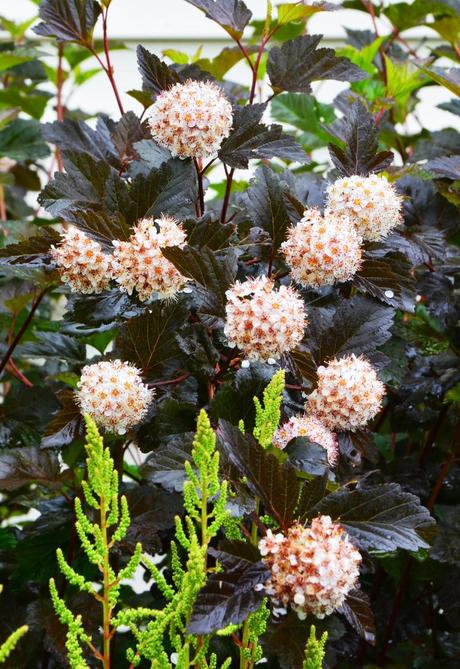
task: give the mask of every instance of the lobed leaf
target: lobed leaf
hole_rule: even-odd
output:
[[[358,547],[364,550],[393,551],[399,548],[411,551],[416,551],[421,548],[428,548],[427,539],[435,523],[428,510],[420,504],[420,500],[415,495],[403,491],[397,482],[353,489],[342,488],[328,495],[310,509],[309,514],[311,519],[318,513],[327,515],[341,523]]]
[[[346,58],[336,56],[334,50],[330,48],[317,48],[321,40],[322,35],[305,35],[287,41],[280,47],[272,47],[268,56],[267,70],[272,87],[276,93],[283,91],[311,93],[311,83],[315,81],[329,79],[354,82],[366,78],[367,74]]]
[[[372,172],[379,172],[385,169],[392,163],[393,155],[391,151],[378,152],[378,129],[371,114],[367,111],[362,103],[358,100],[352,106],[345,117],[328,128],[330,132],[332,131],[339,140],[345,144],[345,150],[333,144],[329,144],[329,150],[333,164],[341,174],[348,176],[353,175],[361,175],[366,176]]]
[[[210,575],[205,585],[199,592],[195,601],[187,630],[191,634],[209,634],[222,629],[232,624],[240,624],[246,619],[248,615],[258,609],[265,595],[263,588],[256,590],[256,586],[263,584],[269,578],[269,571],[262,562],[253,562],[243,558],[211,548],[208,552],[224,567],[223,571]]]

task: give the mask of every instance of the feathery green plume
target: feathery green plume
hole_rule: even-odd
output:
[[[282,395],[285,384],[285,373],[283,369],[275,373],[270,382],[265,389],[263,395],[263,406],[257,397],[254,397],[255,408],[256,410],[255,425],[253,433],[255,437],[264,448],[268,448],[272,443],[273,436],[278,427],[281,416],[281,411]]]
[[[113,616],[119,597],[121,580],[132,577],[140,563],[143,549],[139,543],[128,563],[116,574],[110,563],[110,553],[116,543],[124,539],[130,524],[130,516],[127,501],[123,495],[120,499],[118,475],[109,448],[104,448],[103,441],[93,420],[85,415],[86,428],[87,480],[82,482],[83,500],[96,514],[97,522],[85,513],[81,499],[75,498],[76,531],[82,547],[90,562],[97,566],[101,574],[102,590],[95,588],[93,583],[77,572],[67,562],[61,549],[57,549],[57,561],[61,572],[67,581],[81,591],[92,595],[102,608],[102,624],[103,638],[101,651],[85,631],[80,616],[72,613],[58,593],[54,580],[50,580],[50,592],[54,608],[60,620],[67,628],[66,646],[68,663],[71,669],[87,669],[88,665],[84,658],[83,647],[88,646],[97,659],[106,667],[110,661],[111,639],[117,627],[152,615],[152,609],[127,609]]]
[[[325,652],[325,647],[327,639],[327,632],[324,632],[320,639],[316,639],[316,629],[313,624],[310,629],[310,634],[306,644],[305,655],[305,659],[303,665],[303,669],[322,669]]]

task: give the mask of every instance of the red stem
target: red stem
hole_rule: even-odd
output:
[[[7,219],[7,214],[5,201],[4,192],[4,188],[1,184],[0,187],[0,220],[2,221],[6,221]],[[4,231],[4,232],[6,236],[6,232]]]
[[[25,376],[18,368],[11,357],[8,362],[6,367],[8,371],[28,388],[32,388],[34,384],[28,380]]]
[[[202,168],[201,161],[194,159],[194,163],[196,171],[197,176],[198,188],[198,203],[197,212],[199,216],[203,216],[205,209],[204,197],[203,180],[203,172]]]
[[[34,300],[30,311],[27,317],[16,335],[12,341],[0,363],[0,373],[3,371],[11,357],[16,347],[19,343],[26,331],[29,325],[32,320],[36,310],[38,307],[47,290],[48,289],[44,289]]]
[[[103,39],[103,46],[106,59],[106,65],[104,63],[95,50],[93,45],[89,48],[99,63],[109,79],[119,107],[120,114],[124,115],[124,110],[120,95],[114,78],[113,68],[110,57],[107,26],[107,20],[108,8],[102,11]]]
[[[160,386],[173,384],[182,382],[184,380],[190,376],[189,372],[185,373],[180,376],[173,379],[166,380],[155,382],[152,383],[152,386]]]
[[[61,122],[64,120],[64,109],[62,99],[62,91],[64,79],[63,76],[63,69],[62,65],[63,61],[63,45],[61,42],[58,47],[58,56],[57,79],[57,120]],[[58,169],[59,173],[63,171],[63,165],[61,153],[58,147],[55,152]]]
[[[224,198],[221,215],[221,224],[225,224],[231,193],[232,183],[235,170],[232,168],[227,174],[227,180],[225,193]]]

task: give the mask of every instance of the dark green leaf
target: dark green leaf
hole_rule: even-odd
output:
[[[265,565],[261,562],[254,563],[243,558],[221,551],[210,549],[209,553],[224,567],[223,571],[209,576],[206,584],[199,592],[195,601],[187,631],[191,634],[209,634],[233,624],[240,624],[246,619],[248,615],[258,609],[265,595],[263,589],[255,590],[256,586],[265,583],[269,576],[269,572]]]
[[[330,48],[317,48],[321,40],[322,35],[304,35],[288,41],[280,47],[272,47],[269,54],[267,69],[271,84],[275,92],[285,91],[310,93],[312,81],[331,79],[341,81],[357,81],[367,77],[366,73],[350,62],[347,58],[337,57],[334,50]]]
[[[286,123],[301,131],[299,140],[307,151],[326,146],[333,138],[325,126],[333,122],[336,118],[333,105],[317,102],[314,96],[300,93],[285,93],[274,98],[271,104],[271,113],[274,119],[282,123]]]
[[[46,157],[49,153],[49,148],[42,138],[40,132],[39,124],[35,120],[16,119],[0,130],[0,156],[7,156],[18,161],[35,160]]]

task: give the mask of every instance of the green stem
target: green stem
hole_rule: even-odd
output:
[[[249,629],[248,618],[245,619],[243,626],[242,640],[240,647],[240,669],[252,669],[253,665],[252,661],[246,658],[244,651],[248,649],[249,641]],[[258,530],[257,523],[253,521],[251,527],[251,543],[256,547],[258,543]],[[254,513],[258,516],[260,508],[260,497],[255,497],[255,506]]]
[[[110,650],[111,636],[110,629],[111,607],[109,597],[111,584],[110,583],[108,538],[105,499],[101,498],[100,514],[101,520],[101,528],[104,547],[103,578],[103,665],[104,669],[110,669]]]

